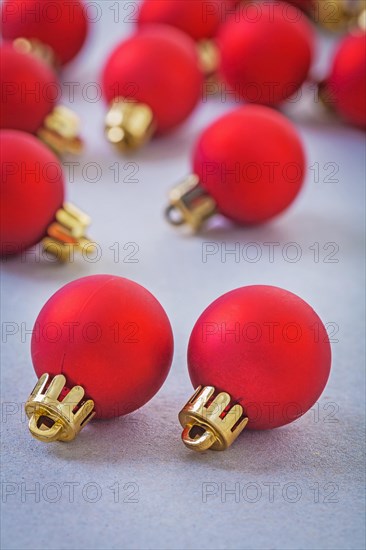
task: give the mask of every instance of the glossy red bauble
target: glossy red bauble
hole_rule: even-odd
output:
[[[76,280],[63,287],[50,298],[41,311],[36,321],[31,346],[34,368],[39,377],[46,372],[52,376],[63,374],[66,378],[66,388],[70,389],[77,384],[84,388],[86,396],[94,400],[96,415],[100,418],[109,418],[130,413],[147,403],[161,387],[169,372],[173,351],[173,337],[168,317],[160,304],[152,294],[143,287],[127,279],[110,275],[95,275]]]
[[[239,95],[245,101],[269,105],[275,105],[287,99],[297,91],[306,79],[311,65],[313,45],[313,35],[311,27],[305,15],[295,7],[282,2],[251,3],[246,10],[238,9],[239,17],[233,16],[220,29],[217,39],[221,59],[219,69],[219,73],[224,82]]]
[[[26,132],[35,133],[43,124],[45,118],[53,109],[57,101],[59,89],[56,76],[51,68],[32,55],[19,52],[9,43],[1,46],[0,50],[1,68],[1,74],[0,78],[2,91],[1,96],[0,128],[6,128],[20,130]]]
[[[18,38],[35,39],[52,49],[58,62],[63,65],[73,59],[82,47],[87,34],[88,24],[82,0],[4,0],[2,7],[2,35],[7,40],[14,40]]]
[[[219,27],[238,2],[237,0],[212,0],[214,1],[200,0],[189,1],[185,0],[144,0],[139,7],[138,24],[140,28],[148,24],[153,24],[160,23],[173,26],[179,29],[189,35],[195,40],[200,40],[214,37]]]
[[[203,312],[193,328],[188,347],[188,367],[193,386],[213,386],[218,390],[228,392],[234,402],[241,404],[249,421],[247,425],[248,429],[264,429],[275,428],[292,422],[308,411],[321,395],[329,376],[331,361],[331,352],[328,335],[322,322],[314,310],[303,300],[291,292],[276,287],[259,285],[240,288],[227,293],[216,300]]]
[[[198,175],[201,187],[215,200],[219,212],[237,223],[244,224],[261,223],[280,213],[292,203],[301,188],[305,172],[305,159],[302,145],[295,127],[281,114],[267,107],[261,106],[244,106],[223,116],[212,124],[202,133],[195,147],[193,158],[194,173]]]
[[[32,135],[13,130],[0,130],[1,170],[1,255],[15,254],[37,243],[45,236],[47,228],[54,219],[56,211],[62,206],[64,198],[64,184],[62,168],[58,159],[51,151]]]
[[[182,32],[172,27],[152,25],[145,28],[130,38],[122,42],[113,52],[107,61],[103,73],[102,82],[105,99],[109,103],[118,97],[145,104],[152,110],[157,132],[166,132],[184,121],[195,107],[200,97],[202,81],[202,74],[199,68],[198,59],[194,42]]]
[[[366,63],[366,32],[358,33],[360,34],[349,35],[341,41],[335,56],[330,74],[325,84],[325,91],[329,98],[330,103],[341,117],[348,122],[354,125],[366,129],[366,73],[365,69]]]

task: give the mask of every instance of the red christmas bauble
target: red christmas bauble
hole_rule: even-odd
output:
[[[51,47],[56,56],[57,61],[63,65],[73,59],[82,47],[87,34],[88,24],[82,0],[54,0],[50,1],[42,0],[4,0],[2,7],[2,32],[4,39],[13,40],[20,37],[30,39],[36,39],[45,45]]]
[[[43,307],[36,321],[32,338],[31,349],[34,368],[38,377],[46,372],[53,376],[60,374],[65,376],[68,389],[76,385],[82,386],[87,397],[94,400],[96,415],[100,418],[109,418],[129,413],[141,407],[155,395],[165,381],[171,365],[173,352],[173,335],[167,315],[157,299],[145,288],[127,279],[110,275],[96,275],[82,278],[67,284],[54,294]]]
[[[245,11],[238,9],[239,17],[232,16],[229,21],[220,28],[217,39],[221,59],[219,70],[222,79],[246,101],[269,105],[275,105],[287,99],[297,91],[307,78],[311,64],[313,48],[313,35],[311,27],[305,15],[295,7],[283,2],[252,3]],[[249,9],[255,12],[249,16]]]
[[[250,105],[241,107],[220,118],[208,127],[201,135],[195,148],[193,158],[194,171],[198,176],[202,187],[214,198],[218,209],[223,215],[240,224],[251,224],[264,222],[281,212],[290,205],[297,195],[302,185],[305,172],[305,160],[302,144],[295,128],[283,115],[267,107]]]
[[[157,132],[165,132],[182,123],[194,109],[200,97],[202,82],[202,74],[199,68],[198,59],[194,43],[190,38],[180,31],[171,27],[159,25],[152,25],[143,29],[137,34],[119,44],[108,59],[103,72],[102,81],[105,99],[109,103],[115,98],[120,97],[147,104],[152,110],[157,128]]]
[[[1,99],[0,128],[9,128],[34,133],[41,127],[45,118],[53,109],[58,98],[58,86],[57,79],[52,69],[32,55],[18,52],[8,43],[0,47],[1,71],[0,81],[2,90]]]
[[[215,0],[208,2],[204,0],[186,1],[188,0],[144,0],[140,5],[138,17],[138,26],[142,27],[147,24],[152,24],[160,23],[170,25],[179,29],[189,35],[195,40],[207,39],[214,37],[219,27],[233,8],[239,2],[236,0]]]
[[[325,88],[334,107],[341,117],[350,123],[362,128],[366,128],[366,73],[365,69],[366,63],[366,32],[358,33],[360,34],[350,35],[341,41],[335,56],[330,74],[325,84]]]
[[[311,408],[323,391],[329,375],[331,363],[331,350],[326,329],[315,311],[303,300],[293,293],[276,287],[259,285],[240,288],[227,293],[216,300],[203,312],[193,328],[188,347],[188,367],[193,386],[211,386],[229,393],[233,401],[240,403],[249,419],[247,427],[251,429],[266,429],[279,427],[295,420]]]
[[[1,165],[1,255],[15,254],[37,243],[45,236],[47,228],[54,219],[56,211],[62,206],[64,199],[64,182],[62,168],[58,159],[51,151],[32,135],[14,130],[0,130]]]

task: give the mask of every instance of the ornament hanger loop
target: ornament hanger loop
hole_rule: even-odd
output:
[[[32,435],[37,439],[44,442],[67,441],[74,439],[84,426],[91,420],[94,415],[94,403],[91,399],[84,401],[84,389],[80,386],[73,386],[61,400],[60,395],[66,390],[66,378],[62,375],[57,375],[50,381],[50,374],[44,373],[40,378],[25,405],[25,411],[29,420],[29,429]]]
[[[216,211],[216,204],[213,198],[201,187],[199,179],[196,174],[192,174],[170,191],[169,196],[169,204],[165,211],[165,215],[168,222],[172,225],[179,226],[187,223],[191,227],[193,231],[197,231],[201,228],[205,221],[209,219]]]
[[[129,152],[140,148],[151,138],[155,131],[155,123],[152,110],[147,104],[141,103],[121,97],[116,97],[112,102],[105,119],[105,133],[108,141],[124,152]]]
[[[62,155],[68,153],[78,155],[82,153],[83,149],[83,143],[78,135],[80,126],[80,121],[78,116],[70,109],[62,105],[57,105],[49,115],[45,118],[43,126],[37,132],[38,137],[58,155]]]
[[[227,392],[219,392],[214,386],[199,386],[194,394],[188,402],[179,413],[179,420],[183,428],[182,437],[183,443],[189,448],[201,452],[209,449],[216,450],[224,450],[231,445],[245,427],[248,421],[240,404],[232,404],[232,398]]]
[[[201,424],[197,423],[198,424],[190,424],[185,427],[182,433],[182,440],[185,445],[189,448],[196,451],[202,452],[211,448],[214,443],[218,441],[213,431],[206,427]],[[199,432],[194,436],[194,431]],[[204,433],[199,434],[200,431]]]
[[[38,414],[35,414],[30,417],[28,426],[32,436],[41,441],[46,442],[53,442],[61,439],[61,432],[63,429],[62,423],[55,422],[52,426],[48,427],[42,421],[42,415]]]
[[[165,210],[164,212],[166,220],[172,225],[176,226],[180,226],[184,224],[185,220],[181,214],[180,210],[178,209],[173,205],[169,205]]]
[[[97,245],[86,236],[86,232],[91,220],[88,215],[71,203],[64,203],[62,207],[56,212],[55,221],[47,229],[47,235],[43,238],[42,243],[43,249],[57,258],[61,262],[65,262],[70,261],[73,256],[73,248],[83,253],[86,250],[93,251]]]

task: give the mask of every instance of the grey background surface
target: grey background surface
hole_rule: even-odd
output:
[[[309,174],[301,196],[286,214],[267,225],[244,231],[218,221],[205,233],[192,238],[169,227],[161,216],[168,189],[190,171],[190,152],[196,136],[213,119],[237,105],[216,98],[200,106],[185,126],[166,138],[154,141],[136,157],[122,159],[102,138],[104,103],[86,102],[80,90],[88,83],[98,82],[101,64],[115,43],[132,29],[128,21],[113,22],[112,1],[100,3],[101,19],[95,24],[89,41],[79,58],[62,73],[64,82],[79,82],[73,108],[81,114],[86,151],[75,168],[75,177],[68,187],[69,198],[93,216],[90,234],[99,242],[103,256],[95,263],[81,259],[63,267],[29,257],[25,263],[18,258],[2,263],[2,328],[12,323],[20,330],[2,341],[2,544],[5,549],[141,549],[189,548],[196,549],[364,549],[363,431],[364,415],[364,277],[363,249],[365,162],[364,134],[328,118],[319,106],[313,105],[310,92],[305,92],[302,100],[287,108],[301,133],[308,156]],[[299,294],[315,308],[324,322],[337,324],[330,381],[317,406],[294,424],[269,432],[245,432],[228,452],[194,455],[181,444],[177,412],[193,391],[186,370],[185,352],[189,334],[197,317],[212,300],[232,288],[259,283],[278,285]],[[22,407],[35,381],[30,355],[30,330],[43,303],[61,286],[78,277],[98,273],[112,273],[130,278],[149,288],[163,304],[171,320],[175,338],[175,357],[166,385],[147,406],[125,418],[91,423],[73,443],[45,445],[30,437]],[[230,248],[256,242],[263,254],[257,263],[228,256],[223,262],[219,254],[202,261],[202,247],[206,241]],[[319,36],[316,75],[324,74],[337,39]],[[294,264],[281,255],[289,242],[297,242],[302,258]],[[136,263],[128,262],[126,243],[137,243]],[[271,264],[265,242],[279,242]],[[90,163],[99,163],[101,180],[91,184],[95,174]],[[335,262],[329,262],[327,243],[335,243]],[[121,182],[114,183],[114,163],[120,163]],[[117,262],[111,247],[119,241],[121,257]],[[320,259],[314,260],[314,243],[319,243]],[[127,3],[122,3],[121,19],[128,17]],[[326,163],[336,163],[335,182],[328,182],[334,167]],[[316,162],[320,170],[319,182],[315,177]],[[216,493],[205,498],[205,491]],[[236,488],[237,494],[226,493]]]

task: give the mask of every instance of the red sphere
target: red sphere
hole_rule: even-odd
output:
[[[189,341],[188,354],[189,374],[194,387],[211,385],[219,390],[229,392],[234,402],[240,403],[249,419],[248,429],[266,429],[278,427],[292,422],[309,410],[322,393],[329,375],[331,362],[331,350],[326,329],[315,311],[303,300],[291,292],[276,287],[259,285],[240,288],[227,293],[216,300],[202,313],[194,327]]]
[[[99,418],[109,418],[129,413],[141,407],[155,395],[167,377],[172,362],[173,348],[173,335],[167,315],[155,297],[143,287],[127,279],[110,275],[96,275],[82,278],[67,284],[54,294],[43,307],[36,321],[32,338],[31,349],[34,368],[38,377],[46,372],[53,376],[61,373],[66,377],[67,389],[79,384],[83,387],[87,397],[94,400],[96,413]]]
[[[152,109],[157,127],[157,131],[161,133],[170,130],[184,121],[195,107],[200,97],[202,82],[202,76],[194,42],[182,32],[172,27],[157,25],[152,25],[145,28],[134,36],[118,45],[107,61],[102,78],[102,84],[106,101],[109,103],[117,97],[122,97],[146,104]]]
[[[361,128],[366,128],[366,73],[365,69],[366,63],[366,32],[354,35],[350,35],[343,39],[340,44],[334,59],[332,69],[326,83],[326,89],[337,112],[347,121]]]
[[[238,3],[237,0],[200,0],[189,1],[185,0],[144,0],[140,5],[138,17],[138,26],[142,27],[147,24],[152,24],[160,23],[170,25],[179,29],[189,35],[195,40],[207,39],[214,37],[218,29],[232,9]]]
[[[54,219],[56,211],[62,206],[64,199],[64,182],[62,168],[58,159],[51,151],[32,135],[13,130],[0,130],[1,168],[1,255],[15,254],[37,243],[45,236],[47,228]]]
[[[243,99],[249,102],[271,105],[275,105],[285,100],[296,92],[304,82],[307,77],[311,64],[313,48],[313,35],[311,27],[305,15],[295,7],[283,2],[272,3],[253,3],[238,9],[239,17],[233,17],[220,29],[217,40],[221,56],[219,71],[223,80]]]
[[[55,106],[59,89],[56,77],[52,69],[32,55],[18,52],[9,44],[5,44],[0,48],[1,70],[0,82],[2,91],[1,95],[0,128],[7,128],[21,130],[26,132],[35,133],[42,125],[45,118]]]
[[[305,172],[305,160],[302,144],[295,128],[283,115],[267,107],[261,106],[244,106],[225,115],[209,126],[200,137],[195,148],[193,163],[194,171],[199,177],[201,185],[216,201],[218,209],[223,215],[240,224],[253,224],[263,222],[280,213],[292,203],[301,188]]]
[[[2,34],[5,39],[12,40],[20,37],[30,39],[36,39],[46,45],[51,47],[55,54],[58,62],[63,65],[73,59],[82,47],[87,34],[88,24],[82,0],[4,0],[2,7]]]

